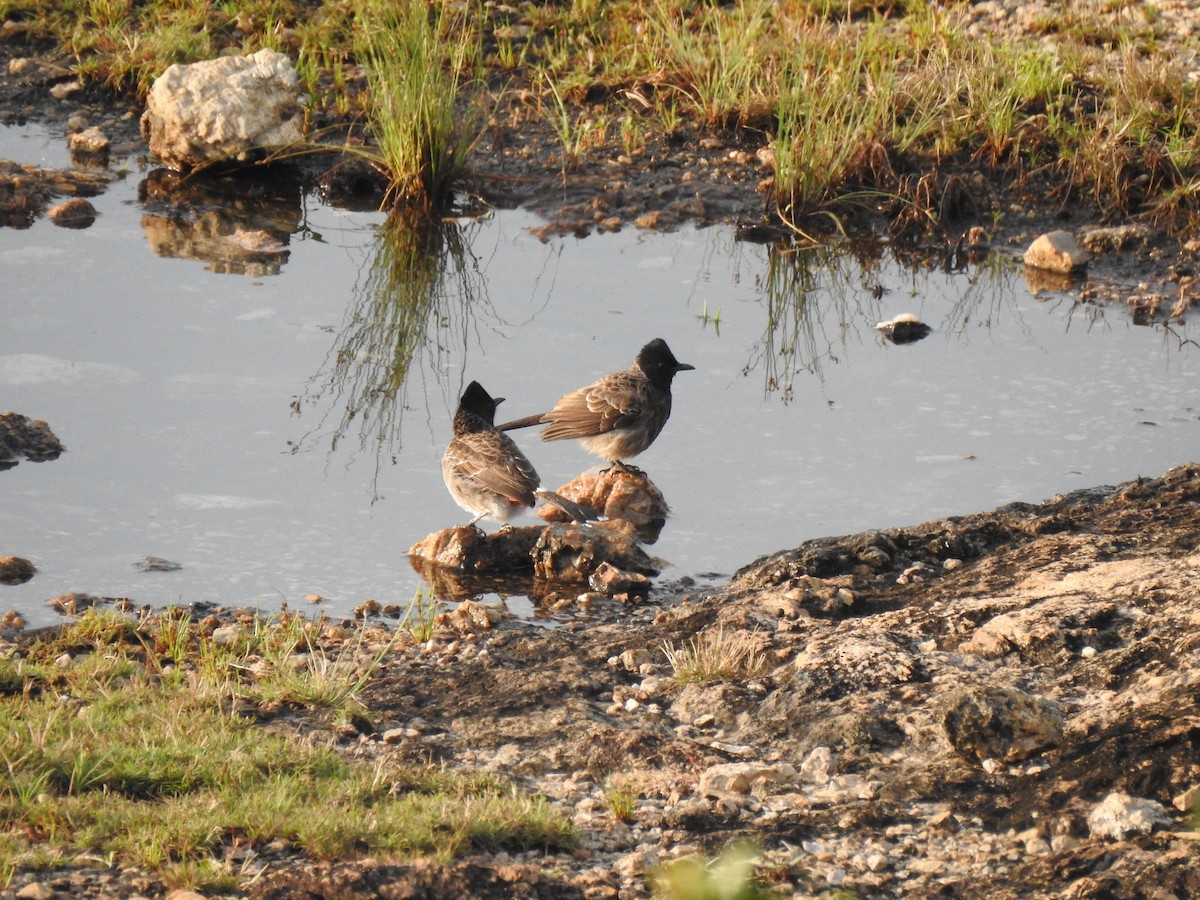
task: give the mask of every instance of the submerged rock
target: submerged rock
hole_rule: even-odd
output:
[[[183,568],[181,564],[176,562],[155,556],[147,556],[134,562],[133,567],[139,571],[144,572],[168,572],[177,571]]]
[[[67,135],[67,142],[73,164],[79,165],[87,165],[101,167],[107,166],[111,147],[111,141],[98,126],[92,126]]]
[[[903,344],[912,343],[922,339],[929,335],[933,329],[910,313],[901,313],[891,320],[878,322],[874,327],[887,339],[896,344]]]
[[[12,412],[0,414],[0,471],[16,466],[22,458],[35,462],[51,461],[58,458],[66,450],[45,421],[31,419],[26,416]]]
[[[73,198],[63,203],[49,208],[48,215],[53,224],[60,227],[81,229],[89,227],[93,224],[98,213],[95,208],[88,200],[81,198]]]
[[[638,576],[659,574],[660,568],[639,546],[631,526],[620,521],[583,525],[577,524],[504,528],[489,535],[472,526],[462,526],[433,533],[410,548],[409,554],[414,566],[437,588],[443,571],[471,576],[510,576],[541,579],[555,582],[584,583],[605,563],[615,570],[613,583],[623,585],[627,593],[646,591],[634,589]],[[451,583],[450,596],[458,596]]]
[[[0,556],[0,583],[12,585],[20,584],[30,581],[37,570],[33,563],[25,558],[14,556]]]
[[[638,543],[632,525],[618,520],[605,522],[585,525],[573,524],[554,524],[543,530],[532,552],[534,575],[547,580],[576,582],[586,581],[606,562],[619,570],[646,575],[658,575],[661,567],[642,550]]]
[[[438,568],[481,574],[529,571],[532,567],[530,554],[537,542],[543,529],[539,527],[503,528],[489,536],[471,524],[435,532],[411,547],[408,552],[410,556],[423,560]]]

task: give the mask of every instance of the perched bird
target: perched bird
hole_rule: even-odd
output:
[[[441,466],[446,487],[457,504],[475,517],[469,524],[474,525],[481,517],[504,524],[521,510],[533,507],[537,498],[565,510],[577,522],[591,517],[588,510],[549,491],[538,490],[541,480],[532,465],[511,439],[493,426],[495,410],[504,398],[494,398],[476,381],[468,385],[461,398],[453,422],[453,437],[443,455]]]
[[[656,338],[644,346],[629,369],[609,374],[590,385],[567,394],[559,399],[551,411],[501,424],[499,430],[504,431],[541,424],[549,425],[541,434],[544,441],[576,439],[590,452],[613,464],[619,465],[646,450],[658,436],[670,414],[672,405],[671,385],[676,372],[695,369],[692,365],[678,362],[664,340]]]

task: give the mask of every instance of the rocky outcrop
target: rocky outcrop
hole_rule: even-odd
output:
[[[380,730],[419,718],[422,729],[389,750],[467,770],[507,759],[522,780],[571,810],[581,831],[587,870],[571,882],[609,895],[647,896],[652,872],[669,859],[749,839],[757,845],[762,869],[796,896],[822,896],[838,888],[863,897],[1195,896],[1200,890],[1191,831],[1200,785],[1200,720],[1194,701],[1200,682],[1200,466],[1186,466],[1164,476],[917,526],[814,541],[755,562],[717,593],[651,599],[548,632],[528,633],[512,618],[482,627],[469,647],[455,636],[443,654],[393,667],[369,692],[368,707]],[[606,799],[617,784],[637,798],[621,824]]]

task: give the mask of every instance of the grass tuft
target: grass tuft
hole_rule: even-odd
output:
[[[355,12],[360,29],[356,39],[356,53],[367,68],[368,117],[379,147],[379,161],[391,181],[391,200],[395,205],[439,206],[448,203],[452,188],[485,121],[484,88],[481,73],[481,43],[469,6],[456,14],[449,5],[435,4],[433,12],[424,0],[359,0]]]
[[[739,681],[755,677],[765,668],[765,661],[760,652],[760,643],[753,633],[741,630],[728,632],[722,624],[717,629],[708,631],[688,640],[681,648],[664,642],[663,650],[677,683],[682,686],[694,683],[700,684],[715,681]]]

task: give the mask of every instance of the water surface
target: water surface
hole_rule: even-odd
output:
[[[507,400],[499,415],[513,417],[547,409],[559,394],[628,364],[644,342],[659,335],[695,370],[676,377],[674,415],[655,445],[637,460],[663,491],[674,513],[653,553],[672,563],[663,578],[730,572],[756,557],[815,537],[923,521],[1160,472],[1193,459],[1200,439],[1199,352],[1189,325],[1139,327],[1124,308],[1074,305],[1067,296],[1031,296],[1019,265],[996,256],[957,273],[828,251],[780,253],[736,241],[728,228],[538,240],[535,217],[516,210],[418,235],[374,213],[342,212],[300,193],[243,202],[235,241],[284,233],[284,242],[249,265],[211,259],[213,234],[228,226],[165,213],[146,186],[149,172],[130,159],[125,177],[93,202],[101,215],[86,231],[60,230],[41,218],[29,230],[0,229],[6,287],[0,302],[0,408],[47,420],[69,450],[58,460],[0,472],[0,553],[30,557],[41,571],[25,586],[0,586],[0,609],[18,608],[34,623],[53,621],[46,599],[73,590],[155,604],[204,602],[307,609],[305,595],[320,594],[329,613],[344,616],[365,599],[406,605],[421,584],[404,551],[431,531],[467,521],[442,486],[439,462],[457,395],[472,378]],[[528,430],[517,437],[550,488],[596,462],[574,443],[543,444]],[[66,153],[34,129],[0,129],[0,157],[63,166]],[[901,312],[913,312],[934,328],[928,339],[901,347],[882,340],[872,326]],[[179,562],[180,571],[146,574],[133,566],[149,555]]]

